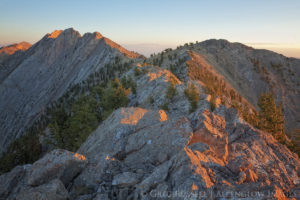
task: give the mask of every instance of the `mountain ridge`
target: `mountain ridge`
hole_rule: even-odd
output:
[[[11,62],[4,62],[2,69],[7,70],[6,77],[2,77],[2,81],[0,86],[1,98],[0,105],[2,112],[0,119],[14,124],[9,125],[5,123],[1,125],[0,129],[3,134],[7,134],[8,138],[4,137],[1,144],[1,153],[9,143],[15,136],[20,137],[25,128],[19,128],[27,123],[31,124],[40,114],[36,114],[42,112],[49,103],[61,96],[70,85],[78,83],[87,78],[89,74],[102,67],[106,64],[110,62],[113,57],[118,57],[122,60],[128,60],[132,57],[139,58],[138,54],[129,52],[117,45],[107,39],[99,38],[99,34],[85,34],[81,37],[80,33],[71,28],[63,31],[55,32],[55,38],[51,37],[47,34],[19,57],[20,60],[16,66],[14,58]],[[31,117],[24,117],[25,123],[15,118],[14,115],[20,116],[27,113],[31,113],[32,109]],[[17,133],[11,133],[18,129]],[[9,106],[12,110],[8,111]],[[24,114],[16,114],[20,112]],[[22,106],[23,104],[27,107]]]
[[[249,82],[245,84],[236,85],[237,81],[232,75],[232,73],[227,71],[226,66],[230,66],[233,64],[219,63],[218,57],[217,48],[219,52],[223,51],[233,52],[234,55],[233,49],[243,52],[250,55],[250,58],[246,58],[254,65],[258,64],[255,56],[264,54],[269,57],[278,57],[287,61],[296,62],[300,63],[299,59],[287,58],[279,54],[270,51],[262,50],[257,50],[240,43],[231,43],[228,41],[223,39],[219,40],[212,39],[191,45],[187,44],[172,51],[191,51],[194,54],[203,56],[204,60],[217,71],[213,73],[221,74],[232,87],[248,101],[251,103],[247,106],[253,106],[257,111],[257,100],[260,93],[273,90],[272,86],[267,85],[262,87],[262,90],[253,95],[254,92],[248,86]],[[89,46],[79,57],[93,53],[96,44],[97,44],[103,40],[104,44],[111,48],[117,50],[127,57],[135,59],[145,59],[145,57],[131,51],[129,51],[107,38],[103,36],[98,32],[90,33],[85,33],[83,36],[77,31],[72,28],[69,28],[65,30],[56,30],[51,33],[46,34],[41,40],[36,43],[29,49],[23,52],[24,56],[30,57],[33,53],[44,53],[43,51],[35,52],[35,49],[37,49],[44,45],[49,45],[56,49],[60,48],[61,44],[58,46],[60,40],[69,43],[70,48],[74,48],[75,52],[78,45]],[[286,100],[280,98],[282,92],[289,92],[291,96],[291,90],[290,92],[284,88],[286,86],[281,86],[283,89],[277,94],[275,96],[278,102],[283,102],[284,109],[287,113],[287,130],[292,133],[294,125],[297,130],[300,126],[300,123],[295,120],[299,117],[299,109],[291,104],[296,101],[297,96],[293,99],[290,98]],[[5,70],[0,80],[2,82],[8,74],[14,71],[17,65],[15,63],[21,56],[16,55],[16,58],[13,57],[7,61],[1,69]],[[46,65],[53,65],[52,61],[66,59],[68,55],[66,54],[64,59],[60,54],[55,53],[55,51],[50,50],[45,56]],[[74,83],[77,83],[87,78],[87,75],[81,74]],[[169,63],[164,61],[164,57],[161,65],[170,69]],[[239,80],[247,80],[247,78],[242,74],[240,74]],[[299,69],[295,68],[291,73],[299,73]],[[152,57],[147,58],[150,63],[154,61]],[[270,80],[265,80],[262,82],[258,79],[259,85],[265,85],[260,83]],[[234,76],[239,74],[235,69]],[[248,64],[248,73],[251,66]],[[278,81],[275,74],[276,81],[274,78],[273,82]],[[85,57],[78,60],[89,59]],[[298,82],[294,82],[293,84],[299,84],[299,79]],[[10,68],[10,60],[13,61]],[[297,85],[293,90],[293,91],[297,90]],[[270,66],[274,67],[272,61]],[[51,45],[52,41],[57,41]],[[74,47],[73,43],[78,43]],[[173,52],[169,50],[169,55]],[[220,57],[224,58],[223,53]],[[299,90],[296,94],[299,96]],[[61,91],[59,95],[64,94]],[[54,100],[57,98],[50,97]],[[260,66],[254,66],[254,68],[259,67]],[[263,65],[263,70],[266,70]],[[292,69],[288,68],[289,72]],[[198,47],[200,49],[195,51]],[[288,66],[291,63],[287,63]],[[292,120],[291,116],[294,116]],[[17,62],[22,62],[22,60]]]
[[[191,50],[205,58],[208,63],[220,74],[224,76],[229,83],[244,97],[257,109],[257,100],[260,94],[264,92],[273,92],[277,102],[282,102],[286,112],[287,122],[287,130],[291,132],[294,128],[299,129],[300,125],[298,121],[300,108],[295,103],[299,96],[300,82],[297,75],[300,71],[298,66],[300,65],[300,60],[295,58],[288,58],[274,52],[266,50],[258,50],[239,43],[231,43],[225,40],[217,40],[214,39],[197,43],[192,45],[186,44],[176,49],[165,51],[161,65],[170,70],[171,65],[176,65],[179,63],[169,62],[167,58],[176,54],[178,58],[180,54],[184,54],[186,50]],[[160,55],[149,59],[149,62],[153,62],[153,60],[161,59]],[[275,86],[279,84],[280,84],[280,88]],[[290,96],[289,99],[285,97]],[[288,93],[283,95],[282,93]]]
[[[127,50],[96,32],[83,35],[71,28],[63,31],[55,31],[46,35],[18,58],[13,57],[5,63],[10,70],[0,83],[0,110],[0,120],[6,122],[0,125],[2,141],[0,150],[4,152],[0,164],[0,171],[5,173],[0,176],[0,199],[155,199],[165,194],[174,194],[177,199],[193,198],[230,199],[239,198],[260,199],[297,199],[300,195],[300,159],[291,145],[292,141],[285,134],[281,118],[286,117],[286,128],[297,129],[299,112],[299,90],[300,60],[287,58],[278,54],[266,51],[259,51],[241,44],[231,43],[225,40],[210,40],[199,43],[186,44],[175,49],[168,49],[147,58]],[[271,132],[260,125],[265,118],[259,104],[263,94],[272,91],[275,100],[273,107],[267,107],[272,113],[266,117],[276,116],[276,132]],[[283,114],[280,106],[278,102],[282,102]]]

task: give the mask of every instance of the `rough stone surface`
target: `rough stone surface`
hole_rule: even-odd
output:
[[[4,174],[0,176],[0,199],[4,199],[8,197],[8,196],[12,191],[15,186],[20,182],[23,177],[25,173],[25,170],[23,166],[16,166],[11,172]]]
[[[113,177],[112,184],[112,185],[119,186],[131,186],[136,184],[137,182],[138,184],[138,175],[134,173],[129,172],[125,172],[120,174],[119,174]]]
[[[57,179],[55,179],[46,184],[41,185],[37,187],[23,189],[16,198],[16,200],[65,200],[69,199],[68,191],[66,189],[61,181]]]
[[[286,194],[299,195],[297,192],[300,185],[300,162],[298,157],[276,141],[270,134],[257,130],[240,118],[236,111],[221,105],[213,112],[200,108],[186,117],[172,115],[160,110],[150,110],[139,108],[121,108],[113,112],[89,137],[76,154],[70,152],[59,150],[54,151],[35,163],[30,168],[25,182],[30,184],[13,190],[13,196],[21,197],[22,191],[29,191],[26,197],[40,197],[42,190],[52,184],[51,180],[60,179],[69,190],[71,199],[125,199],[129,198],[144,199],[154,199],[160,195],[171,193],[185,192],[185,196],[177,196],[180,200],[191,196],[201,191],[201,195],[210,195],[206,198],[237,198],[233,192],[247,196],[247,192],[260,193],[265,196],[255,196],[255,199],[278,199],[287,198]],[[84,157],[89,158],[89,162],[86,166],[86,160],[80,159]],[[2,175],[9,177],[16,172]],[[57,185],[53,190],[61,191]],[[53,195],[52,192],[43,195]]]
[[[111,130],[99,128],[85,142],[79,152],[88,157],[97,157],[98,161],[94,160],[96,165],[89,164],[84,172],[76,178],[74,186],[76,188],[76,180],[80,180],[80,184],[92,186],[88,192],[110,196],[112,191],[120,191],[128,187],[127,196],[136,195],[147,199],[154,196],[149,195],[161,191],[175,192],[180,191],[190,192],[197,191],[203,191],[207,194],[218,195],[210,191],[235,191],[243,194],[247,191],[261,192],[267,195],[278,193],[279,196],[281,191],[292,191],[299,186],[300,161],[297,156],[289,151],[285,146],[280,144],[270,135],[254,128],[241,119],[234,109],[228,109],[222,105],[214,112],[200,108],[186,118],[178,118],[167,115],[167,120],[161,121],[159,111],[143,110],[145,113],[123,138],[117,137],[119,141],[115,144],[122,144],[124,153],[116,153],[120,146],[112,147],[112,142],[102,144],[101,140],[110,141],[118,135],[123,117],[130,113],[140,112],[141,108],[122,108],[114,112],[107,120],[108,124],[102,123]],[[142,174],[135,185],[116,185],[114,179],[124,173]],[[90,178],[101,165],[102,170],[97,179],[92,184]],[[91,149],[102,147],[104,155],[99,157]],[[97,193],[97,187],[100,183],[102,189]],[[161,159],[159,155],[164,155],[165,159]],[[272,195],[267,198],[276,198]]]
[[[65,150],[54,150],[47,154],[41,159],[35,162],[32,166],[30,170],[30,176],[28,180],[28,185],[35,186],[40,185],[47,182],[52,179],[58,178],[67,186],[74,177],[80,173],[87,163],[87,161],[84,156],[77,153],[73,153]]]

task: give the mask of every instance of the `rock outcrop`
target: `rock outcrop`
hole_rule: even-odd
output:
[[[66,189],[61,181],[57,179],[55,179],[46,184],[41,185],[37,187],[31,188],[28,189],[28,188],[21,190],[21,192],[16,196],[16,200],[39,200],[43,199],[48,200],[52,199],[55,200],[65,200],[69,199],[68,191]]]
[[[88,162],[86,158],[82,155],[64,150],[54,150],[43,157],[32,165],[17,166],[10,172],[1,176],[0,177],[0,199],[5,199],[30,200],[34,199],[38,200],[43,199],[54,199],[52,200],[61,199],[59,200],[69,199],[69,196],[67,188],[71,186],[74,178],[81,172]]]
[[[77,153],[74,154],[70,152],[62,150],[54,150],[41,159],[34,163],[31,167],[30,171],[30,175],[28,179],[28,185],[33,186],[40,185],[49,181],[50,180],[58,178],[66,185],[77,175],[80,173],[85,166],[87,162],[84,156]]]
[[[143,199],[156,199],[170,194],[176,199],[193,198],[197,197],[219,199],[243,198],[254,199],[282,199],[290,197],[299,197],[297,190],[300,185],[300,162],[297,156],[289,151],[285,146],[280,144],[270,135],[254,128],[239,117],[235,110],[221,106],[213,112],[204,107],[185,117],[168,114],[160,110],[150,110],[132,107],[118,109],[93,132],[87,140],[75,154],[60,150],[54,150],[25,170],[19,167],[0,177],[2,188],[1,197],[36,198],[43,196],[47,199],[64,199],[68,197],[72,199],[126,199],[130,198]],[[20,178],[26,179],[21,187],[15,184]],[[13,187],[19,187],[18,191]],[[24,194],[25,188],[28,192]]]

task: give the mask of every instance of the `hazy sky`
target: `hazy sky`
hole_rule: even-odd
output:
[[[98,31],[103,35],[130,49],[148,54],[152,51],[162,50],[168,47],[172,47],[189,42],[201,41],[213,38],[222,38],[234,42],[241,42],[257,48],[265,48],[272,49],[290,56],[300,57],[300,0],[192,0],[109,0],[105,1],[97,0],[51,0],[47,1],[37,0],[0,0],[0,45],[23,41],[34,43],[47,33],[51,32],[55,29],[64,29],[72,27],[81,33]]]

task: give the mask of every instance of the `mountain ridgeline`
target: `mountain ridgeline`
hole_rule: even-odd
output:
[[[257,50],[239,43],[231,43],[225,40],[211,40],[187,44],[152,55],[147,58],[137,53],[129,51],[97,32],[82,35],[71,28],[63,31],[58,30],[46,35],[30,48],[15,52],[0,58],[0,121],[0,150],[1,154],[0,162],[0,199],[155,199],[160,195],[183,191],[190,195],[198,191],[207,198],[240,198],[248,192],[261,192],[262,196],[255,196],[254,199],[269,199],[300,198],[300,161],[298,156],[300,149],[300,59],[291,58],[266,50]],[[182,200],[188,196],[173,196]],[[228,191],[238,192],[239,196]],[[219,191],[228,193],[219,195]]]
[[[4,151],[13,139],[20,137],[41,115],[45,111],[46,107],[63,95],[71,85],[75,85],[87,79],[90,75],[98,70],[103,69],[106,64],[118,62],[125,62],[131,59],[139,57],[139,55],[124,49],[107,38],[98,33],[88,33],[82,36],[76,31],[72,29],[68,29],[64,31],[56,31],[46,35],[18,58],[18,62],[8,60],[1,66],[9,71],[6,77],[2,77],[0,88],[1,95],[0,100],[0,108],[1,112],[0,117],[1,121],[0,130],[2,138],[0,146],[0,152]]]

